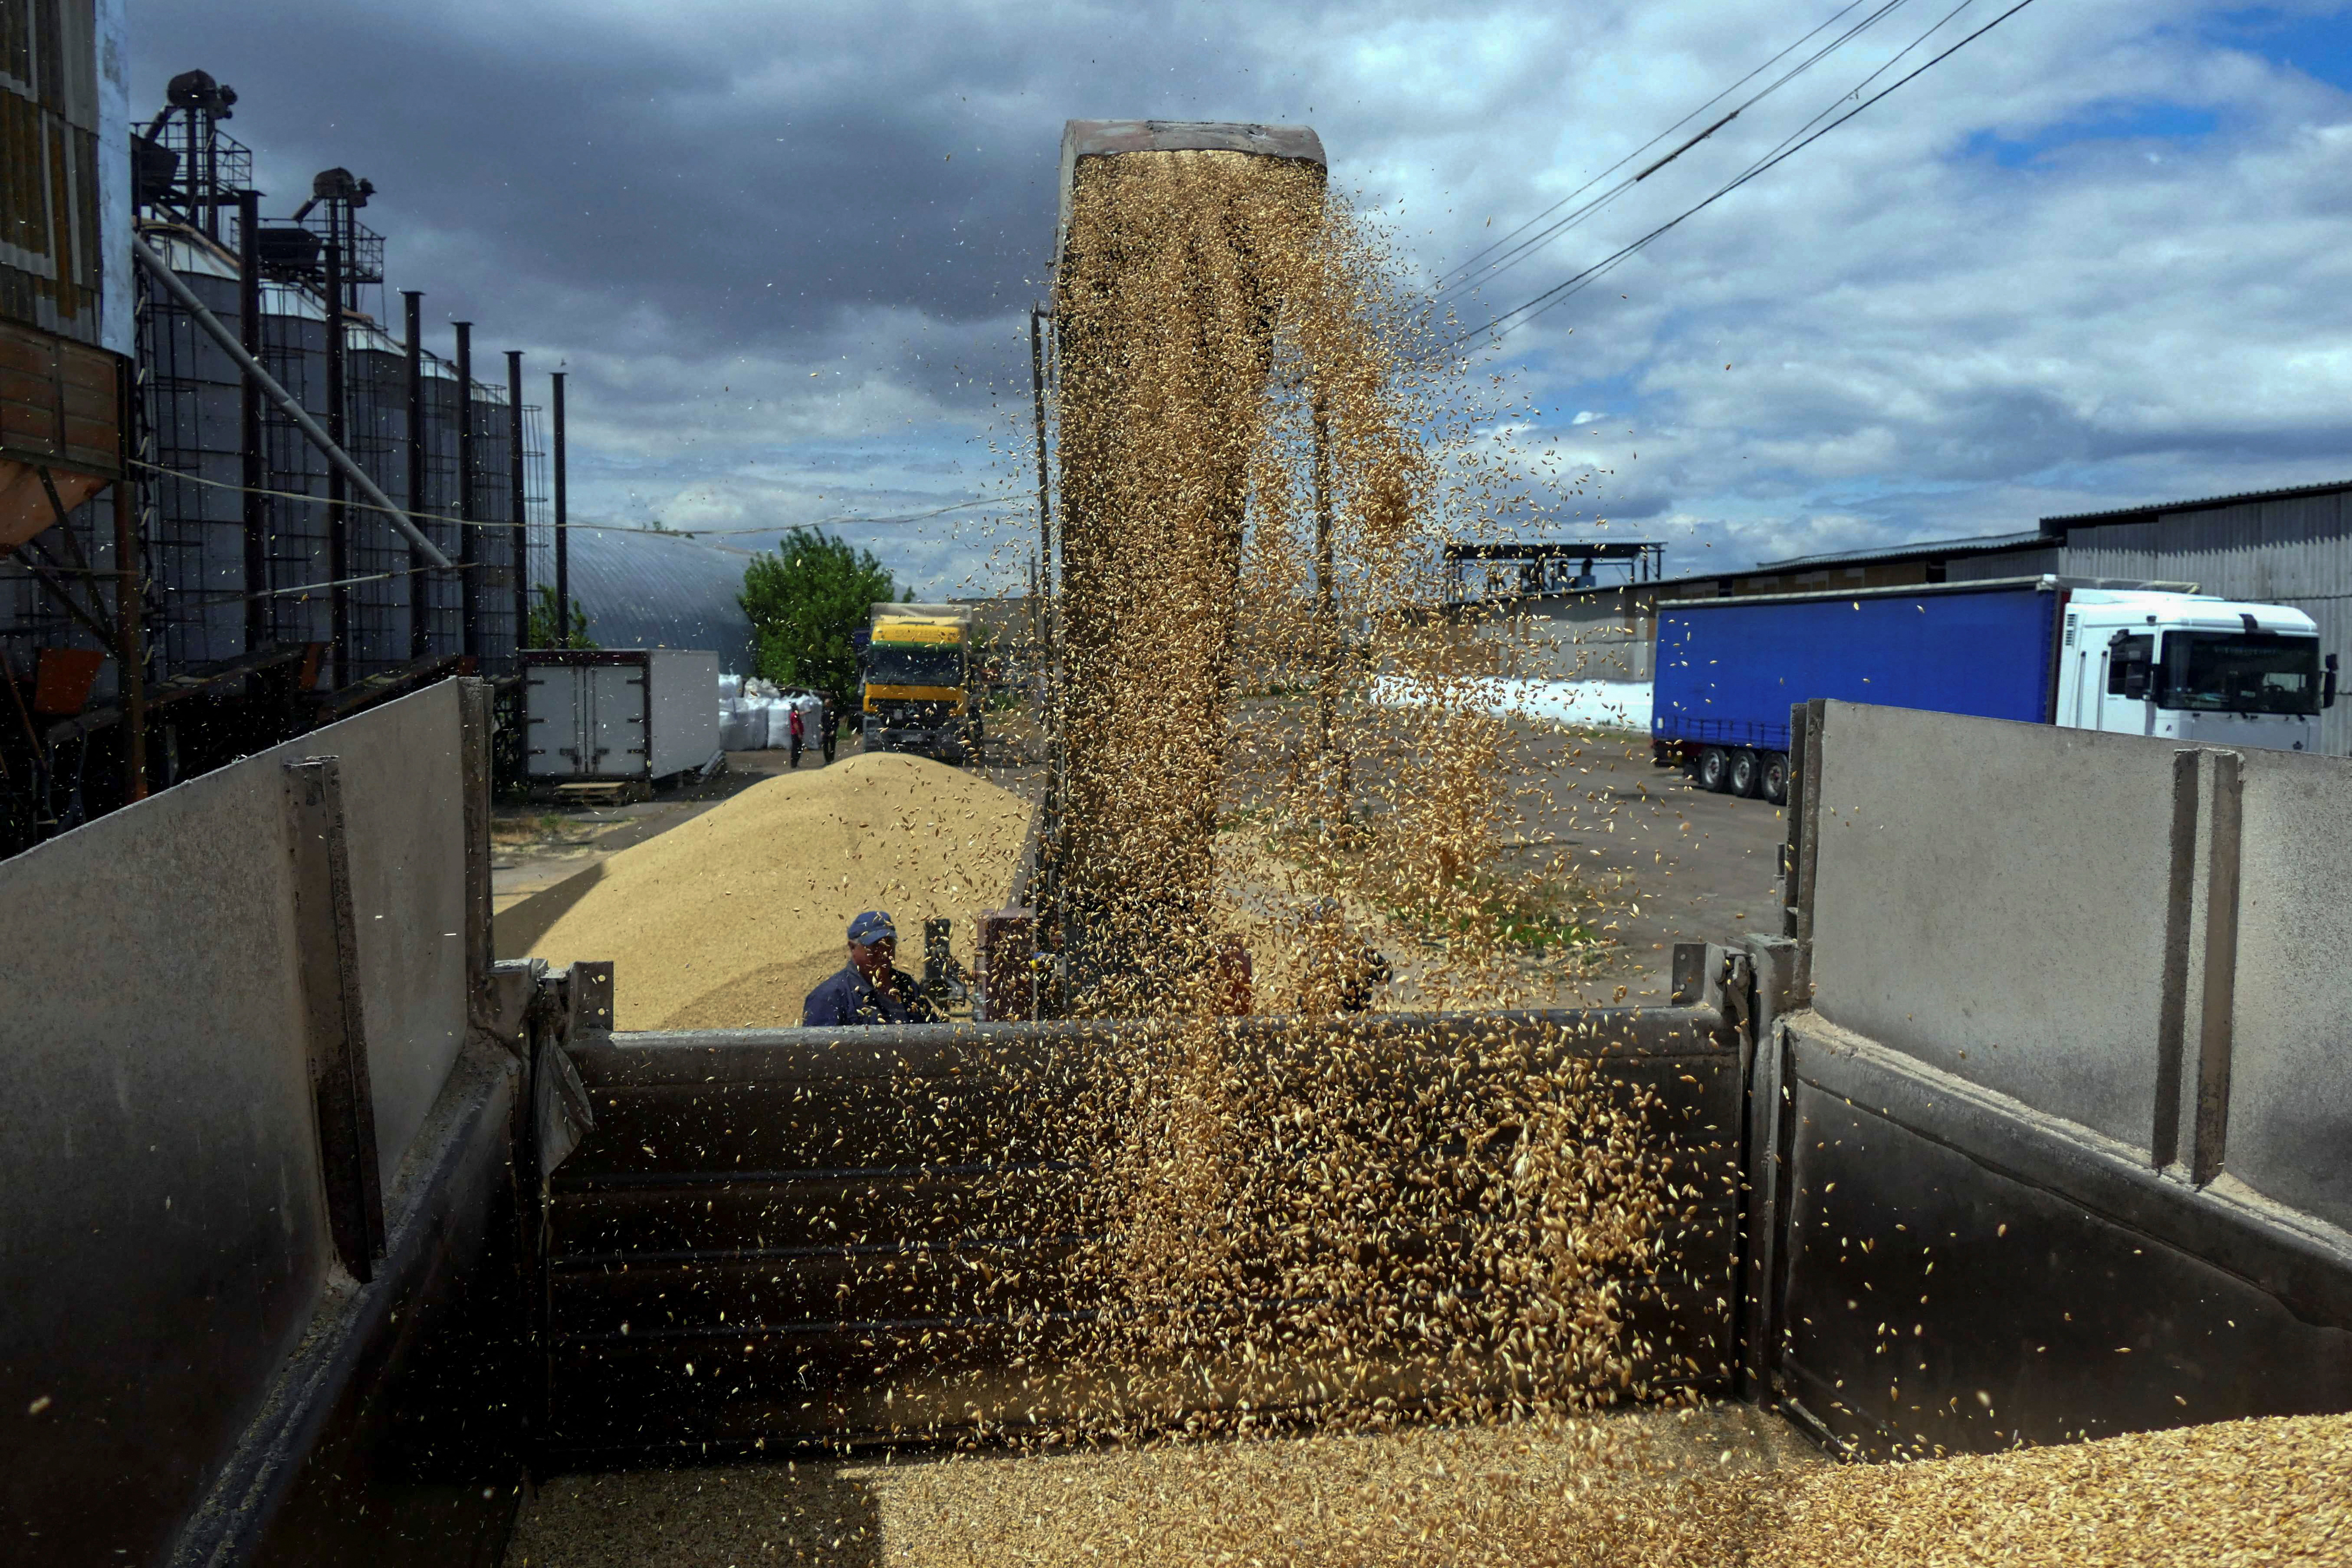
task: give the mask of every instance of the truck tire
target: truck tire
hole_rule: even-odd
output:
[[[1727,752],[1722,747],[1706,746],[1698,752],[1694,769],[1695,781],[1700,788],[1714,793],[1723,793],[1727,787],[1730,760]]]
[[[1786,805],[1788,796],[1788,758],[1785,752],[1771,752],[1764,753],[1760,773],[1759,793],[1761,799],[1777,806]]]
[[[1731,752],[1726,787],[1726,792],[1737,797],[1754,798],[1760,789],[1762,764],[1759,754],[1751,749],[1740,748]]]

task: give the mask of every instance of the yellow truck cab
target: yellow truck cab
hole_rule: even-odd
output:
[[[979,746],[982,720],[971,680],[971,612],[964,606],[885,603],[873,606],[870,637],[862,659],[864,684],[862,731],[868,750],[918,751],[959,763]]]

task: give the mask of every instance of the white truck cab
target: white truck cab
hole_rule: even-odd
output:
[[[2338,658],[2320,651],[2316,624],[2299,609],[2184,593],[2084,587],[2073,589],[2064,602],[2053,717],[2058,726],[2244,747],[2313,752],[2318,749],[2318,714],[2335,700]]]

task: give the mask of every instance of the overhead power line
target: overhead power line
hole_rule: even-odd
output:
[[[1460,276],[1474,268],[1482,258],[1507,245],[1558,210],[1699,116],[1730,94],[1862,4],[1864,0],[1852,1],[1800,39],[1726,88],[1577,189],[1478,251],[1437,280],[1439,293],[1455,287]]]
[[[2019,0],[2011,7],[1844,113],[1777,149],[1704,199],[1570,278],[1453,340],[1455,346],[1485,333],[1514,330],[1561,303],[1672,229],[1861,113],[2032,4],[2034,0]],[[1921,37],[1931,36],[1973,0],[1967,0]],[[1868,79],[1874,79],[1887,68],[1883,67]]]
[[[1594,216],[1620,195],[1670,163],[1900,8],[1908,0],[1883,0],[1865,16],[1673,150],[1549,224],[1543,220],[1639,158],[1858,8],[1865,0],[1853,0],[1825,21],[1571,193],[1442,279],[1435,291],[1438,297],[1490,281]]]

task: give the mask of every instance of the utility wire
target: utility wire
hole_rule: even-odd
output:
[[[1800,39],[1703,103],[1562,198],[1479,250],[1437,280],[1438,293],[1455,288],[1460,275],[1472,269],[1484,257],[1507,245],[1620,168],[1631,163],[1778,61],[1862,4],[1864,0],[1852,1]]]
[[[1902,6],[1908,0],[1884,0],[1876,8],[1754,94],[1661,157],[1481,267],[1477,259],[1497,247],[1492,245],[1441,283],[1435,293],[1440,296],[1489,281],[1591,217],[1621,195],[1664,167]],[[1853,11],[1864,0],[1853,0],[1847,6],[1635,151],[1514,233],[1520,234],[1655,145]]]
[[[2019,0],[2010,8],[1843,114],[1766,157],[1698,203],[1571,278],[1453,340],[1453,347],[1486,332],[1511,331],[1549,310],[1598,279],[1653,241],[1857,115],[2032,4],[2034,0]]]
[[[134,458],[130,464],[158,476],[183,483],[274,499],[321,505],[332,504],[329,498],[319,494],[247,486],[195,475]],[[906,524],[945,514],[983,507],[1013,505],[997,498],[976,498],[901,516],[881,517],[838,514],[819,518],[803,526],[879,526]],[[651,529],[631,524],[601,524],[566,521],[565,530],[634,533],[667,533],[688,538],[780,534],[790,531],[791,524],[716,530]],[[428,512],[383,508],[360,499],[347,498],[340,503],[348,510],[398,514],[421,523],[511,531],[519,525],[511,521],[450,518]],[[534,530],[552,530],[552,522],[541,521],[529,524]]]
[[[1799,139],[1835,110],[1838,104],[1859,97],[1860,93],[1881,76],[1893,68],[1974,4],[1977,0],[1959,0],[1958,4],[1934,25],[1848,90],[1786,136],[1762,156],[1769,158]]]

